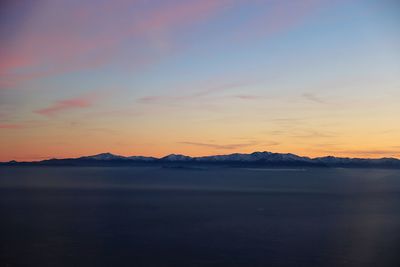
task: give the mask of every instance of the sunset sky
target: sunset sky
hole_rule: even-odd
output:
[[[108,152],[123,155],[163,156],[172,152],[191,156],[260,151],[289,152],[307,156],[400,157],[400,3],[396,0],[121,0],[42,0],[26,1],[2,1],[0,5],[0,161],[17,160],[39,160],[55,157],[73,157]]]

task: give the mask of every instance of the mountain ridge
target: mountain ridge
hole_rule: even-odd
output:
[[[49,159],[40,161],[24,162],[11,161],[0,163],[2,166],[19,165],[34,165],[57,166],[67,166],[71,165],[75,166],[98,165],[118,165],[141,164],[178,164],[182,165],[189,164],[202,164],[219,165],[242,166],[257,166],[280,167],[285,166],[290,167],[292,166],[297,167],[301,166],[308,167],[373,167],[396,168],[400,168],[400,160],[396,158],[356,158],[328,156],[311,158],[290,153],[277,153],[265,151],[259,151],[251,153],[238,153],[193,157],[180,154],[170,154],[159,158],[155,157],[137,156],[123,156],[110,153],[109,152],[75,158]]]

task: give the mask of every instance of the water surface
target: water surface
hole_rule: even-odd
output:
[[[290,169],[286,170],[217,168],[205,169],[168,169],[156,167],[117,167],[113,168],[91,167],[1,167],[0,175],[0,266],[203,266],[400,266],[400,170],[326,169]]]

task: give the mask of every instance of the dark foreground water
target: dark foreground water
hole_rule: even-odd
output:
[[[0,168],[0,266],[186,266],[308,266],[400,266],[400,170],[329,169],[289,170],[226,169],[193,170],[152,168],[97,168],[28,167],[24,168]]]

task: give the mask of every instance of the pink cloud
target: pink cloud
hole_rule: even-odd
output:
[[[2,55],[2,59],[0,62],[0,75],[2,75],[10,72],[18,68],[19,68],[31,65],[32,63],[33,58],[26,55]]]
[[[32,12],[23,18],[19,28],[15,32],[14,36],[6,39],[0,50],[0,89],[15,88],[31,80],[87,69],[103,67],[115,63],[131,66],[135,69],[142,69],[155,64],[168,57],[184,51],[187,47],[187,43],[178,43],[176,36],[189,27],[209,20],[226,10],[232,11],[231,6],[253,5],[253,7],[268,8],[262,15],[244,22],[243,27],[234,30],[242,37],[248,37],[254,35],[264,36],[291,29],[300,25],[321,8],[344,0],[260,1],[249,2],[242,0],[197,0],[163,1],[156,4],[146,1],[132,1],[124,0],[108,1],[96,3],[68,1],[52,1],[38,0]],[[135,40],[128,50],[123,46],[131,40]],[[141,53],[144,46],[150,53]]]
[[[4,45],[0,51],[0,89],[14,88],[30,80],[85,69],[101,67],[113,62],[117,57],[124,58],[120,55],[126,50],[120,48],[124,43],[132,38],[144,41],[146,45],[158,49],[163,49],[161,44],[167,42],[171,47],[175,45],[174,39],[171,35],[179,29],[204,20],[223,8],[230,0],[215,1],[213,0],[166,2],[160,5],[142,4],[146,2],[120,0],[101,3],[95,5],[86,3],[65,1],[38,1],[34,10],[30,16],[24,18],[24,22],[11,41]],[[135,53],[135,64],[139,67],[157,63],[162,57],[156,53],[145,55],[141,54],[139,50],[131,49],[129,53]],[[163,52],[163,56],[168,56],[168,50]]]
[[[160,8],[150,13],[148,18],[142,21],[132,28],[134,33],[140,32],[145,33],[156,30],[167,31],[173,30],[177,27],[184,27],[202,20],[208,17],[218,10],[225,6],[233,1],[227,0],[222,0],[218,1],[212,0],[204,0],[200,1],[185,1],[179,4],[173,5],[168,5]]]
[[[22,125],[16,124],[1,124],[0,122],[0,129],[18,129],[22,128]]]
[[[87,108],[92,106],[95,99],[91,95],[90,97],[87,96],[81,97],[74,98],[58,101],[52,105],[46,108],[40,109],[33,112],[46,116],[51,116],[63,112],[76,109],[82,109]]]

